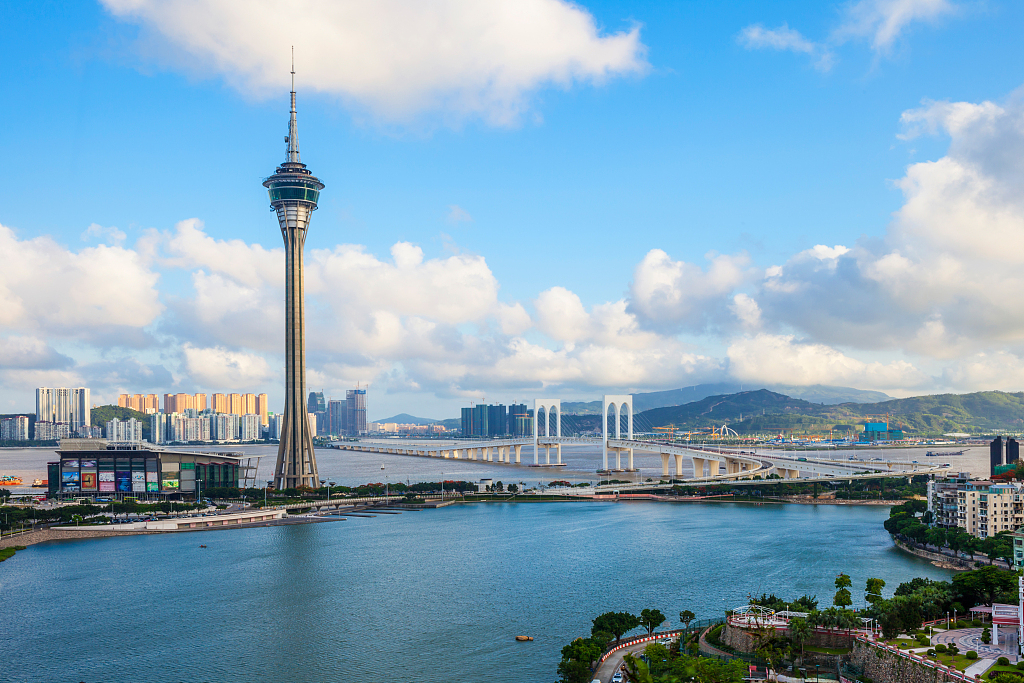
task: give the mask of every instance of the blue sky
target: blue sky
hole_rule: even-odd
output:
[[[279,232],[260,183],[283,158],[287,113],[288,45],[295,44],[302,160],[327,184],[306,246],[311,262],[310,385],[337,395],[354,382],[371,383],[373,418],[400,411],[442,418],[481,396],[505,401],[547,394],[577,398],[722,380],[853,385],[897,394],[1022,388],[1024,323],[1009,304],[1021,269],[1009,256],[1021,240],[1020,162],[1001,158],[1019,146],[1021,111],[1014,93],[1024,80],[1017,45],[1024,7],[1011,1],[875,0],[841,3],[783,2],[525,3],[333,3],[316,27],[280,13],[313,14],[313,4],[109,0],[104,4],[32,3],[9,7],[3,29],[5,112],[3,242],[21,271],[0,278],[15,312],[0,318],[0,410],[25,410],[39,384],[86,383],[102,401],[133,392],[264,390],[280,397]],[[196,11],[216,20],[196,30]]]

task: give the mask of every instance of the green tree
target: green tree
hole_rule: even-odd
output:
[[[805,618],[795,617],[789,621],[789,631],[790,637],[794,644],[800,648],[800,654],[802,659],[804,652],[804,647],[807,641],[812,636],[812,630],[811,626]]]
[[[835,586],[837,590],[833,600],[834,605],[841,608],[849,607],[852,603],[852,595],[849,589],[852,585],[852,581],[848,575],[840,573],[835,580]]]
[[[640,619],[640,623],[647,631],[649,635],[659,626],[666,621],[665,615],[656,609],[645,609],[641,610]]]
[[[695,613],[689,610],[684,610],[679,613],[679,618],[680,622],[684,625],[684,628],[688,629],[689,625],[696,617]]]
[[[559,664],[557,668],[560,683],[587,683],[591,680],[592,674],[590,667],[586,664],[577,660],[571,660],[563,659]]]
[[[640,625],[640,618],[635,615],[625,612],[608,612],[593,619],[592,635],[598,632],[604,632],[614,635],[618,644],[622,635]]]
[[[955,595],[965,607],[972,607],[978,604],[991,604],[1000,594],[1015,591],[1017,578],[1014,572],[1000,569],[994,566],[987,566],[975,570],[959,573],[952,578],[952,587]]]
[[[869,578],[866,582],[865,597],[866,601],[871,604],[875,604],[883,599],[881,592],[886,585],[884,580],[877,578]]]
[[[646,662],[630,653],[628,653],[623,656],[626,680],[630,683],[654,683],[654,679]]]

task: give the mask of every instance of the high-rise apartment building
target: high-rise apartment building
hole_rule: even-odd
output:
[[[64,422],[40,421],[36,420],[34,428],[34,440],[41,441],[53,441],[68,438],[72,433],[69,423]]]
[[[532,435],[532,411],[528,410],[526,404],[510,404],[508,411],[508,431],[507,433],[515,437],[523,437]]]
[[[127,420],[120,420],[116,418],[106,422],[105,429],[105,435],[108,441],[119,442],[141,442],[143,439],[143,423],[135,418],[130,418]]]
[[[72,433],[91,424],[91,402],[90,389],[82,386],[77,388],[36,388],[36,422],[67,423]]]
[[[259,415],[253,414],[247,414],[239,417],[239,440],[245,442],[256,441],[261,439],[262,431],[262,424]]]
[[[242,394],[242,410],[241,415],[248,415],[257,414],[256,401],[256,395],[251,393]]]
[[[29,440],[29,425],[30,419],[26,416],[14,416],[0,420],[0,441],[25,441]]]
[[[158,412],[159,408],[159,402],[156,394],[120,394],[118,400],[118,406],[147,414]]]
[[[167,415],[161,412],[150,415],[150,439],[153,444],[161,445],[168,443],[167,428]]]
[[[268,426],[268,417],[269,413],[268,396],[266,393],[261,393],[256,396],[255,408],[255,414],[260,415],[261,425],[264,427]]]
[[[220,393],[215,393],[211,395],[212,412],[222,414],[226,413],[230,413],[230,405],[226,394]]]
[[[230,408],[228,412],[232,414],[239,415],[243,414],[242,411],[243,403],[241,394],[233,393],[228,395],[229,406]]]
[[[346,433],[352,435],[357,435],[367,433],[366,410],[366,390],[358,388],[354,390],[347,390],[346,395]]]

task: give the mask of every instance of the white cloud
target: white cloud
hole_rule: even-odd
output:
[[[0,330],[7,332],[45,333],[52,336],[87,339],[104,338],[113,343],[119,336],[125,344],[136,344],[139,331],[154,321],[163,309],[156,287],[159,275],[147,266],[135,251],[119,246],[99,245],[72,251],[47,236],[21,241],[12,229],[0,224],[0,253],[5,257],[0,273]]]
[[[631,285],[629,306],[646,324],[660,329],[685,328],[700,330],[721,310],[726,308],[734,290],[757,275],[746,254],[728,255],[707,254],[706,258],[710,262],[706,270],[697,265],[681,261],[673,261],[667,253],[660,249],[652,249],[635,269]]]
[[[848,7],[843,22],[836,32],[835,38],[839,40],[856,37],[869,39],[873,49],[882,52],[888,51],[910,25],[916,22],[933,23],[942,18],[954,14],[958,11],[958,6],[949,0],[859,0]]]
[[[82,241],[100,240],[113,245],[121,245],[127,237],[126,233],[115,227],[105,227],[95,223],[91,223],[81,236]]]
[[[778,335],[760,334],[753,337],[738,338],[731,343],[727,351],[732,376],[740,381],[769,384],[809,385],[818,383],[869,388],[913,387],[923,385],[929,378],[905,360],[886,363],[860,361],[826,345],[800,342],[791,335]]]
[[[320,2],[301,0],[284,3],[262,0],[102,0],[109,12],[122,19],[140,24],[146,33],[142,48],[154,53],[162,45],[160,58],[204,74],[215,70],[239,90],[261,96],[287,91],[290,47],[295,45],[299,89],[324,91],[388,121],[407,121],[425,112],[437,112],[448,118],[480,117],[497,126],[514,123],[528,107],[532,93],[542,87],[601,81],[614,76],[645,73],[648,67],[638,28],[602,35],[593,16],[580,6],[563,0],[434,0],[415,2],[396,0]]]
[[[68,368],[74,364],[73,359],[58,352],[44,340],[36,337],[22,336],[0,337],[0,369],[22,369],[45,370]]]
[[[240,389],[256,389],[271,378],[272,373],[266,359],[256,354],[230,350],[222,347],[204,348],[196,347],[186,343],[183,348],[184,364],[191,380],[200,386],[221,391],[225,387]]]
[[[783,23],[778,28],[772,29],[766,28],[760,24],[756,24],[745,27],[739,35],[739,42],[748,49],[769,49],[806,54],[813,57],[815,68],[821,71],[829,71],[834,64],[834,55],[825,45],[809,40],[798,31]]]
[[[449,223],[456,224],[462,222],[472,222],[473,218],[466,210],[459,206],[454,204],[449,206],[449,211],[447,216],[447,220]]]

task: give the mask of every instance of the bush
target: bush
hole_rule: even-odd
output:
[[[935,644],[935,651],[939,653],[945,653],[947,650],[946,644]]]
[[[958,620],[955,624],[955,628],[961,629],[968,628],[968,622],[967,622],[963,620]]]
[[[970,660],[974,660],[978,659],[978,654],[976,651],[970,650],[965,653],[966,658]]]
[[[936,650],[934,649],[929,649],[926,654],[933,657],[936,655]]]
[[[923,645],[930,645],[930,640],[928,636],[919,633],[916,637],[917,642]]]
[[[1018,670],[1024,671],[1024,660],[1018,662],[1015,666]]]
[[[1007,666],[1009,665],[1009,661],[1007,657],[999,657],[997,660],[997,665],[1002,666]]]

